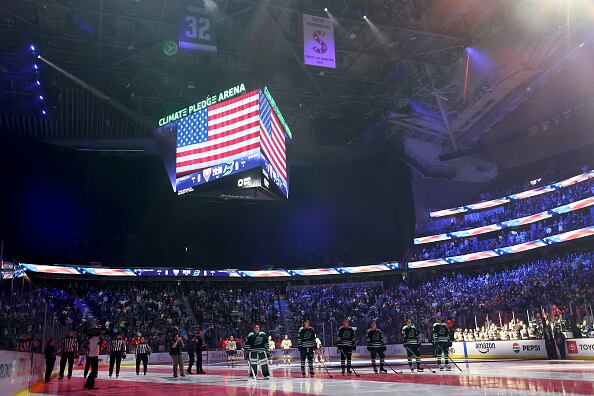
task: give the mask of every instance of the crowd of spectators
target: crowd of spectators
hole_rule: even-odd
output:
[[[185,335],[191,323],[191,313],[187,311],[185,301],[177,288],[167,284],[150,284],[140,283],[138,284],[114,284],[98,287],[87,284],[79,291],[97,318],[98,324],[112,334],[118,332],[130,339],[142,334],[155,351],[163,351],[171,333],[179,331]]]
[[[20,278],[18,282],[4,281],[0,282],[0,348],[11,349],[15,349],[18,345],[17,341],[29,334],[37,333],[41,332],[43,324],[45,300],[40,290],[31,287],[30,284],[22,285]]]
[[[448,221],[438,220],[434,221],[439,223],[438,229],[434,226],[428,226],[432,231],[425,231],[419,234],[420,236],[438,233],[446,233],[485,226],[523,217],[539,213],[586,198],[590,197],[594,195],[594,179],[575,184],[571,186],[529,198],[513,201],[495,208],[482,211],[476,211],[472,214],[464,213],[450,217]]]
[[[575,308],[589,305],[594,299],[594,252],[567,254],[563,256],[520,264],[508,269],[467,274],[436,275],[426,280],[407,279],[384,285],[383,289],[364,287],[342,288],[331,286],[317,289],[291,290],[288,296],[296,321],[306,316],[311,319],[317,330],[336,328],[345,317],[350,317],[352,324],[362,330],[358,332],[360,338],[372,319],[376,319],[390,343],[400,338],[400,329],[405,318],[411,318],[427,339],[430,327],[438,317],[447,317],[455,323],[475,324],[473,317],[484,319],[489,316],[493,319],[496,312],[503,312],[504,320],[509,320],[514,315],[524,315],[528,311],[538,313],[542,310],[546,311],[554,304],[564,321],[570,322],[570,302],[574,308],[574,315],[582,315],[573,321],[582,320],[586,315],[589,324],[593,323],[588,311]]]
[[[457,328],[453,336],[453,341],[479,341],[508,340],[519,340],[538,339],[543,337],[543,330],[542,321],[532,321],[532,323],[524,323],[524,321],[514,319],[508,323],[498,325],[491,321],[487,324],[479,327],[477,323],[474,328]]]
[[[489,188],[481,193],[479,199],[484,200],[494,199],[531,189],[557,182],[582,173],[585,173],[593,169],[591,164],[578,162],[575,164],[571,164],[571,159],[565,158],[554,163],[549,163],[545,170],[539,171],[533,168],[529,167],[522,170],[513,169],[503,173],[490,184]]]
[[[454,256],[483,251],[519,244],[551,236],[592,225],[593,221],[588,208],[580,211],[571,212],[554,217],[519,228],[507,229],[469,238],[458,238],[429,244],[417,245],[411,256],[411,261],[423,260]]]
[[[40,298],[45,299],[54,313],[66,327],[74,329],[81,342],[89,326],[101,326],[107,339],[117,333],[122,335],[129,348],[133,347],[133,340],[142,334],[154,351],[166,351],[169,340],[176,333],[187,339],[201,329],[205,331],[205,341],[209,347],[216,348],[221,338],[230,336],[241,337],[247,335],[256,320],[269,331],[281,332],[279,316],[274,304],[275,294],[274,289],[266,290],[215,285],[211,286],[191,283],[182,284],[163,282],[156,283],[136,282],[132,283],[114,282],[97,284],[92,282],[62,282],[59,286],[52,282],[46,282],[39,288]],[[89,311],[85,315],[80,311],[82,300]],[[27,310],[21,310],[19,315],[27,315]]]
[[[220,344],[221,339],[231,336],[239,337],[240,339],[251,331],[254,322],[258,322],[263,329],[278,334],[281,328],[280,321],[280,315],[275,306],[275,294],[274,289],[265,290],[248,287],[228,287],[215,285],[209,288],[189,288],[188,297],[198,323],[208,324],[209,328],[207,332],[208,337],[207,342],[214,346],[213,343]]]
[[[72,327],[74,325],[80,325],[84,324],[83,315],[82,313],[75,304],[75,296],[70,288],[47,288],[45,287],[40,289],[41,294],[47,303],[51,312],[56,316],[61,325],[68,327]]]
[[[29,290],[26,295],[17,287],[11,294],[5,285],[0,288],[0,322],[4,336],[15,340],[27,333],[40,338],[44,304],[70,328],[74,328],[81,337],[85,334],[85,325],[101,325],[107,337],[119,332],[124,336],[131,350],[139,334],[145,336],[155,351],[165,351],[172,334],[178,333],[186,338],[200,330],[205,330],[205,340],[210,348],[220,347],[228,336],[241,337],[246,335],[255,321],[277,338],[284,335],[278,301],[286,295],[287,299],[294,332],[299,328],[302,319],[309,318],[324,344],[333,345],[338,327],[346,316],[357,329],[358,341],[362,345],[365,331],[374,318],[384,333],[387,342],[399,342],[402,325],[406,318],[411,318],[426,340],[431,326],[438,317],[446,317],[454,328],[460,328],[459,336],[476,339],[496,339],[506,333],[508,338],[539,337],[541,333],[531,323],[538,315],[567,329],[584,320],[592,326],[591,305],[594,300],[594,251],[567,253],[554,257],[466,273],[459,271],[451,274],[419,272],[404,278],[393,276],[379,282],[340,284],[301,287],[293,285],[285,292],[283,283],[265,283],[258,287],[246,284],[217,284],[153,282],[43,282],[38,285],[27,284],[22,290]],[[76,300],[84,300],[93,314],[93,323],[85,322]],[[19,328],[14,328],[14,323],[24,324]],[[513,322],[513,334],[509,326]]]
[[[372,318],[376,317],[386,309],[389,309],[388,302],[383,293],[383,288],[381,284],[345,287],[340,285],[326,285],[319,287],[297,288],[288,291],[287,295],[294,322],[298,328],[304,319],[309,318],[318,333],[322,335],[321,339],[327,343],[332,342],[331,335],[338,330],[344,318],[350,318],[352,324],[366,326]],[[384,328],[391,327],[390,318],[386,316],[381,324]],[[359,331],[358,336],[360,341],[364,334]]]

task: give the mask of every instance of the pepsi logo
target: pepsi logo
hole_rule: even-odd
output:
[[[518,354],[520,351],[520,345],[517,343],[513,343],[512,345],[512,349],[514,353]]]
[[[522,351],[529,351],[527,352],[539,351],[541,350],[540,345],[534,344],[530,344],[526,345],[523,345],[522,347]]]

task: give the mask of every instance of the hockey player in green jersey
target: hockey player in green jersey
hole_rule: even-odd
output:
[[[255,378],[258,374],[258,366],[260,366],[263,378],[268,379],[270,375],[267,356],[268,344],[268,338],[266,333],[260,330],[260,326],[256,324],[253,329],[253,331],[248,334],[246,341],[246,353],[248,354],[249,368],[249,378]]]
[[[420,333],[418,329],[413,325],[411,319],[407,319],[405,323],[406,323],[402,330],[403,343],[407,351],[408,364],[411,372],[414,372],[412,359],[413,355],[416,357],[416,363],[417,371],[420,372],[425,371],[420,367],[421,362],[419,349],[420,345],[420,341],[419,339]]]
[[[308,319],[303,319],[303,326],[299,329],[298,334],[298,348],[300,353],[301,365],[301,374],[305,377],[306,373],[305,369],[306,365],[306,358],[308,361],[310,377],[314,375],[313,361],[314,357],[314,350],[316,346],[315,340],[316,338],[316,334],[313,328],[312,328]]]
[[[449,356],[448,356],[450,344],[449,330],[445,322],[445,318],[441,318],[439,322],[434,323],[432,330],[432,335],[435,353],[437,360],[437,364],[442,372],[444,370],[444,366],[441,365],[441,355],[443,354],[445,358],[445,369],[449,371],[452,368],[449,364]]]
[[[341,354],[341,366],[342,374],[345,375],[345,360],[346,362],[346,368],[349,375],[352,373],[351,368],[352,368],[351,364],[352,354],[356,347],[355,342],[355,331],[350,325],[350,320],[345,318],[343,321],[343,325],[339,328],[338,333],[338,339],[337,346]]]
[[[375,320],[371,322],[370,328],[367,331],[366,335],[367,345],[367,349],[370,351],[371,357],[372,366],[375,373],[378,373],[376,362],[376,358],[379,354],[380,362],[379,373],[387,373],[384,367],[385,363],[385,352],[386,348],[384,344],[383,335],[380,329],[377,328],[377,324]]]

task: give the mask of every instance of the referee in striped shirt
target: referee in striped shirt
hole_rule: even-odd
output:
[[[74,336],[73,330],[69,330],[66,337],[63,339],[61,349],[60,369],[59,374],[59,380],[63,380],[66,363],[68,361],[68,379],[70,380],[72,376],[73,365],[75,356],[78,352],[79,348],[78,340]]]
[[[152,351],[151,347],[147,344],[144,337],[140,337],[140,341],[136,348],[136,374],[139,375],[140,368],[140,364],[142,361],[144,376],[147,372],[148,361],[148,357]]]
[[[122,358],[125,353],[126,349],[126,345],[120,333],[116,333],[115,337],[110,341],[109,348],[110,353],[109,374],[110,379],[113,373],[114,363],[116,367],[116,378],[120,377],[119,376],[120,368]]]

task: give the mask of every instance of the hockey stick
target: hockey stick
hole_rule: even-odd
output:
[[[459,370],[461,372],[463,371],[454,361],[449,355],[449,353],[447,356],[450,360]]]
[[[386,362],[384,360],[384,365],[388,367],[396,374],[400,374],[404,373],[400,370],[396,371],[398,370],[393,369],[391,365],[390,365]]]
[[[338,349],[341,351],[342,357],[343,355],[346,363],[347,361],[347,365],[348,363],[346,353],[344,353],[342,349]],[[359,377],[360,376],[351,365],[350,367],[352,371],[356,376],[357,377]]]
[[[402,371],[398,371],[391,367],[385,360],[385,354],[382,363],[382,359],[380,356],[380,371],[384,365],[388,367],[396,374],[402,374]],[[375,360],[372,359],[372,365],[375,373],[377,373],[376,369]],[[384,352],[386,350],[385,345],[383,348]]]
[[[329,377],[329,378],[333,378],[333,377],[330,373],[325,364],[323,360],[321,362],[322,366],[326,372]]]
[[[406,349],[414,356],[419,359],[419,360],[425,367],[425,363],[421,360],[420,355],[420,354],[418,355],[415,353],[410,349],[405,345],[407,344],[402,344],[405,348]],[[426,366],[428,370],[432,372],[432,373],[436,373],[435,371],[428,366]],[[412,356],[411,357],[412,359]]]

